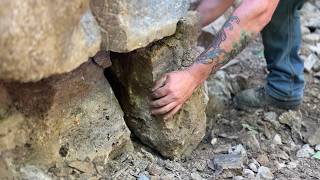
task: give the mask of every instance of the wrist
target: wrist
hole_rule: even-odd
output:
[[[195,82],[196,86],[196,87],[203,83],[208,77],[211,71],[211,68],[207,65],[195,63],[193,65],[189,67],[186,71],[192,76]]]

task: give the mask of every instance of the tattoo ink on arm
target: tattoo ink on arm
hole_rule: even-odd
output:
[[[251,39],[252,39],[253,35],[244,31],[240,31],[240,40],[235,41],[230,45],[232,46],[230,50],[227,50],[222,47],[222,45],[226,40],[230,41],[226,31],[232,32],[235,28],[235,25],[239,25],[240,21],[239,17],[235,16],[231,16],[228,20],[223,26],[222,29],[218,32],[216,37],[213,42],[206,51],[203,52],[197,59],[196,63],[198,63],[212,65],[212,72],[215,72],[216,70],[224,65],[234,58],[247,46]]]

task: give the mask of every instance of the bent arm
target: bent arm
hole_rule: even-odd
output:
[[[222,15],[234,2],[234,0],[203,0],[199,6],[198,5],[197,11],[199,12],[201,19],[201,25],[204,26],[205,26],[212,22]]]
[[[268,23],[271,19],[274,12],[280,0],[244,0],[224,25],[215,38],[211,46],[199,56],[194,64],[189,68],[189,72],[194,76],[197,81],[197,85],[201,84],[201,83],[207,79],[210,73],[213,73],[240,53],[247,45]]]

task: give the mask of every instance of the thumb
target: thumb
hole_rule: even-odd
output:
[[[167,74],[163,75],[160,79],[156,81],[154,87],[153,86],[152,91],[154,91],[162,87],[166,84],[167,76]]]

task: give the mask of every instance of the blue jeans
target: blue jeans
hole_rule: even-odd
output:
[[[262,30],[262,35],[265,51],[264,51],[267,62],[267,67],[270,73],[268,74],[266,88],[266,92],[275,99],[282,101],[296,103],[302,100],[304,92],[304,65],[303,61],[298,54],[301,42],[301,35],[299,11],[305,0],[281,0],[274,14],[270,23]]]

